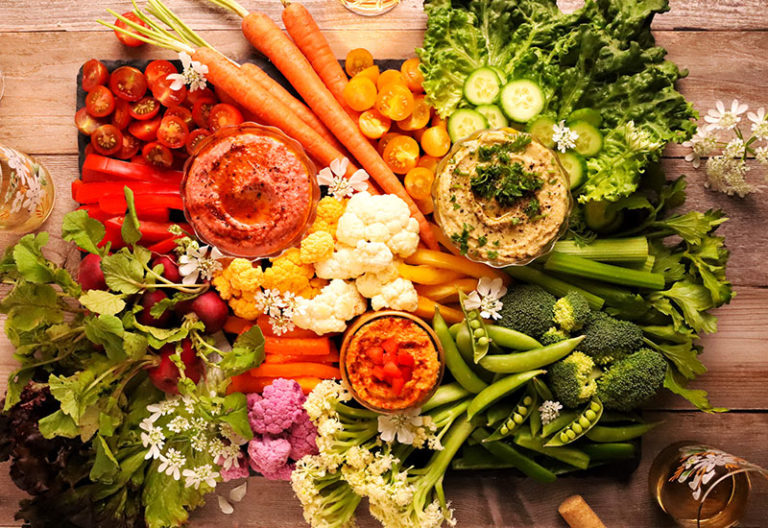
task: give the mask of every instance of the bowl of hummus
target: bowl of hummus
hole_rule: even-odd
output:
[[[435,334],[427,323],[410,313],[399,311],[380,311],[361,315],[347,331],[340,350],[340,368],[343,379],[348,385],[354,398],[362,405],[377,412],[386,414],[399,413],[421,407],[436,391],[441,381],[444,370],[443,350]]]
[[[435,206],[434,217],[439,227],[461,253],[470,259],[497,267],[527,264],[551,250],[557,240],[565,232],[572,204],[567,176],[553,152],[527,134],[510,128],[482,130],[455,144],[437,168],[432,193]]]
[[[320,192],[316,177],[317,169],[298,142],[290,138],[277,128],[250,123],[223,128],[202,141],[197,152],[185,165],[181,191],[186,218],[200,240],[218,248],[225,255],[252,259],[277,256],[286,249],[299,243],[313,220]]]

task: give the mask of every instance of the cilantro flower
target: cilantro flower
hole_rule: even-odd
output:
[[[418,431],[425,423],[424,417],[420,416],[421,409],[414,409],[399,414],[381,415],[378,416],[378,429],[381,439],[386,442],[393,442],[396,438],[399,443],[404,444],[412,445],[418,433]]]
[[[174,412],[177,407],[179,402],[178,398],[169,398],[153,404],[147,405],[147,410],[151,413],[149,420],[153,423],[162,416],[166,416]]]
[[[158,468],[158,471],[174,478],[174,480],[179,480],[181,468],[187,463],[185,456],[179,451],[173,448],[169,448],[165,453],[158,456],[161,463]]]
[[[739,103],[735,98],[731,104],[730,110],[726,110],[723,101],[717,100],[715,109],[709,109],[707,115],[703,117],[708,124],[708,129],[712,130],[716,129],[731,130],[735,128],[741,120],[740,116],[747,111],[748,105]]]
[[[761,165],[768,166],[768,147],[760,147],[755,150],[755,158]]]
[[[726,144],[723,150],[723,155],[729,158],[741,158],[744,154],[746,146],[744,140],[740,138],[736,137]]]
[[[717,148],[717,139],[712,135],[708,129],[704,128],[699,128],[694,136],[689,140],[681,145],[692,150],[685,156],[685,160],[692,163],[694,168],[699,168],[701,163],[701,158],[712,154]]]
[[[553,132],[552,139],[559,151],[563,153],[570,149],[574,148],[579,137],[578,133],[572,130],[565,125],[565,120],[561,120],[558,124],[553,125]]]
[[[269,316],[269,322],[275,334],[281,335],[294,329],[295,325],[293,321],[293,317],[304,315],[307,306],[298,302],[301,298],[290,292],[281,293],[275,289],[267,289],[258,292],[256,295],[256,308],[263,313]]]
[[[750,111],[747,115],[748,119],[752,122],[752,134],[759,139],[764,140],[768,140],[768,117],[765,108],[761,107],[754,113]]]
[[[182,63],[183,69],[182,73],[168,74],[166,79],[173,81],[169,88],[174,91],[181,90],[185,85],[189,85],[189,91],[192,92],[205,89],[207,85],[206,75],[208,74],[208,66],[197,61],[193,61],[190,55],[185,52],[179,52],[179,58]]]
[[[705,186],[715,191],[724,193],[730,196],[736,195],[742,198],[759,189],[746,181],[746,176],[750,169],[743,159],[735,159],[724,156],[715,156],[708,159],[706,165],[706,171],[707,179]]]
[[[507,292],[507,288],[504,286],[501,278],[492,279],[489,277],[484,277],[479,280],[477,289],[469,294],[464,302],[464,307],[469,310],[480,310],[481,318],[488,319],[492,318],[496,320],[501,319],[500,311],[504,305],[500,300]]]
[[[161,457],[161,450],[164,446],[165,441],[165,437],[161,429],[155,426],[149,418],[145,418],[140,424],[141,433],[140,438],[144,447],[149,449],[145,456],[145,459],[155,459]]]
[[[178,259],[179,267],[179,271],[183,278],[182,283],[186,285],[196,284],[199,279],[207,280],[211,280],[216,272],[222,269],[222,265],[219,259],[223,257],[222,253],[215,247],[210,247],[206,245],[200,247],[196,242],[188,245],[184,254],[180,255]]]
[[[219,472],[214,471],[212,464],[204,464],[191,469],[184,469],[182,474],[185,478],[185,487],[193,487],[198,490],[201,484],[205,484],[211,488],[215,488],[217,479],[219,476]]]
[[[351,196],[355,192],[362,192],[368,189],[367,181],[370,177],[365,170],[361,169],[352,174],[348,179],[346,176],[346,171],[349,165],[349,160],[345,157],[331,161],[330,167],[322,169],[318,174],[317,179],[319,184],[323,186],[327,186],[329,194],[340,200]]]
[[[560,402],[551,400],[547,400],[542,403],[538,410],[541,416],[541,421],[543,425],[549,424],[560,416],[560,411],[564,408]]]

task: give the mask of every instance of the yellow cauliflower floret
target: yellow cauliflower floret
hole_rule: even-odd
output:
[[[261,266],[255,266],[249,261],[245,259],[234,259],[213,277],[212,283],[219,293],[223,300],[227,300],[236,316],[248,319],[255,319],[260,313],[255,306],[255,297],[257,292],[261,291],[261,285],[263,277]]]
[[[243,297],[233,298],[229,300],[229,305],[237,317],[249,320],[255,320],[261,313],[261,311],[257,309],[255,299],[255,293],[253,294],[249,294]]]
[[[211,282],[223,300],[230,300],[233,296],[231,285],[228,277],[225,272],[226,268],[217,272],[216,272]]]
[[[303,264],[301,260],[300,251],[298,248],[291,248],[279,257],[272,260],[272,266],[263,271],[262,287],[266,289],[275,289],[281,292],[290,291],[296,293],[306,290],[309,286],[309,280],[314,277],[314,267],[310,264]]]
[[[326,196],[319,201],[317,207],[315,220],[310,229],[310,233],[314,233],[320,231],[326,231],[335,237],[336,226],[339,219],[344,213],[345,203],[331,196]]]
[[[300,256],[302,263],[309,264],[329,259],[332,255],[334,250],[334,238],[329,232],[323,231],[317,231],[304,238],[301,243]]]
[[[262,280],[263,274],[262,270],[260,266],[253,266],[251,262],[245,259],[234,259],[227,268],[227,273],[229,277],[233,292],[240,290],[240,297],[246,292],[251,292],[260,288]]]

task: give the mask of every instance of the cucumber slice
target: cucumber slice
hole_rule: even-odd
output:
[[[500,96],[501,106],[504,112],[511,120],[523,123],[527,123],[537,116],[544,108],[545,100],[544,95],[541,89],[535,82],[525,79],[518,79],[508,83],[502,88]]]
[[[571,152],[562,153],[558,152],[556,154],[559,161],[568,176],[570,184],[570,189],[574,189],[583,184],[586,178],[587,168],[586,160],[581,155]]]
[[[509,123],[506,117],[498,106],[494,105],[480,105],[475,108],[475,110],[486,118],[489,128],[496,129],[506,127],[510,124]]]
[[[485,67],[476,70],[469,75],[464,84],[463,91],[464,98],[470,103],[474,105],[479,105],[490,104],[496,101],[501,90],[501,84],[497,75],[492,69]]]
[[[570,129],[578,134],[578,138],[575,142],[575,151],[586,157],[591,157],[597,155],[602,148],[603,142],[603,137],[601,133],[596,127],[585,121],[577,121],[567,124]]]
[[[448,132],[452,142],[455,143],[460,140],[467,137],[476,131],[485,129],[489,126],[485,117],[477,111],[469,109],[458,109],[448,118]]]
[[[502,84],[505,84],[507,80],[507,76],[505,72],[500,68],[496,66],[489,66],[489,68],[493,70],[497,75]]]
[[[553,127],[556,126],[556,122],[549,117],[543,116],[539,116],[527,125],[527,130],[531,135],[532,137],[540,142],[549,149],[554,148],[555,144],[552,138],[554,132]]]
[[[602,123],[602,119],[601,114],[597,110],[590,108],[582,108],[576,110],[569,115],[568,120],[570,122],[581,121],[585,121],[595,127],[599,128]]]

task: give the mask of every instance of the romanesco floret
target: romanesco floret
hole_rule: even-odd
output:
[[[557,300],[553,309],[554,317],[554,321],[559,327],[568,332],[573,332],[579,330],[588,322],[591,312],[588,302],[580,293],[572,290],[565,296]]]
[[[553,326],[549,329],[539,338],[539,342],[544,346],[548,346],[565,340],[569,338],[569,334],[563,330]]]
[[[367,302],[359,293],[354,284],[338,279],[333,279],[318,295],[311,299],[299,298],[297,302],[297,313],[293,319],[294,324],[301,328],[312,330],[318,334],[324,334],[332,332],[341,332],[345,330],[347,321],[364,312],[367,306]]]
[[[667,362],[661,354],[651,349],[643,348],[614,363],[603,375],[598,381],[598,387],[597,394],[606,408],[622,411],[629,411],[637,407],[657,393],[663,384],[667,368]]]
[[[501,299],[503,306],[500,312],[502,317],[496,324],[522,332],[537,339],[551,327],[553,316],[553,307],[556,301],[555,297],[536,285],[518,285],[509,289],[508,293]]]
[[[632,322],[616,319],[603,312],[593,312],[588,323],[583,330],[585,337],[578,349],[591,356],[598,365],[606,365],[623,358],[629,354],[640,349],[643,345],[643,334],[641,328]]]
[[[597,390],[596,378],[602,373],[596,367],[592,358],[581,352],[576,351],[550,367],[549,372],[550,385],[558,400],[568,407],[575,408],[585,403],[596,394]]]
[[[317,262],[329,259],[333,254],[335,242],[333,236],[328,231],[317,231],[310,234],[301,241],[300,250],[300,259],[303,264],[313,264]]]

